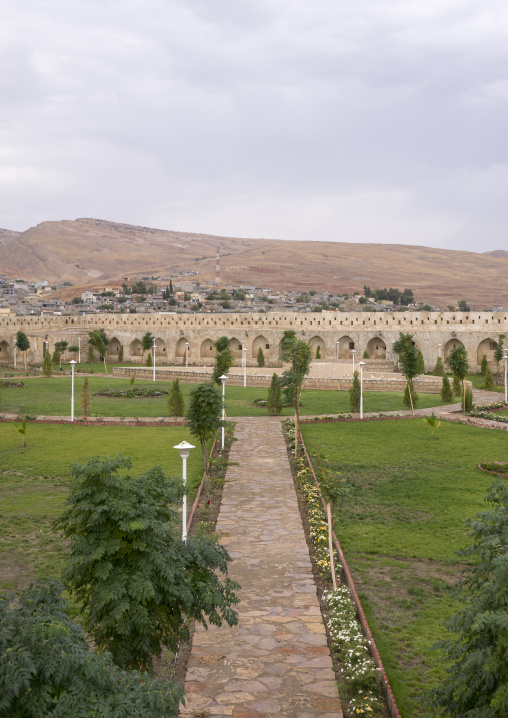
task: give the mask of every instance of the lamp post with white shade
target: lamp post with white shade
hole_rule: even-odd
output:
[[[363,367],[365,366],[365,362],[361,361],[360,362],[359,364],[360,368],[360,385],[361,389],[360,400],[360,419],[363,419]]]
[[[78,337],[78,362],[81,363],[81,352],[80,347],[81,339],[82,338]]]
[[[225,429],[224,425],[225,419],[225,387],[226,381],[228,377],[225,375],[221,375],[220,379],[222,383],[222,431],[221,444],[221,448],[224,449],[225,441]]]
[[[153,343],[153,380],[155,383],[156,371],[156,341],[154,336]]]
[[[74,419],[74,368],[76,363],[75,359],[70,361],[71,367],[71,376],[72,374],[71,383],[71,420],[73,423]]]
[[[247,371],[246,373],[247,365],[247,349],[243,347],[242,354],[242,360],[244,371],[244,389],[246,386],[246,379]]]
[[[504,398],[505,403],[508,403],[508,396],[507,391],[508,387],[507,382],[507,370],[508,354],[505,354],[503,358],[504,360],[504,385],[505,389]]]
[[[441,358],[441,349],[442,345],[440,342],[438,345],[438,358]]]
[[[16,365],[17,355],[17,341],[15,338],[14,343],[14,368],[16,368],[17,364]]]
[[[183,440],[179,445],[174,446],[175,449],[179,450],[183,465],[182,473],[183,479],[183,487],[184,489],[182,503],[182,540],[186,542],[187,534],[187,503],[186,490],[187,468],[187,460],[190,450],[191,449],[196,447]]]
[[[353,369],[353,374],[354,376],[355,366],[355,353],[357,352],[353,348],[351,354],[352,352]]]
[[[340,342],[338,340],[336,343],[336,360],[338,363],[339,359],[339,346]]]
[[[186,367],[188,367],[188,357],[189,347],[189,343],[187,342],[185,346],[186,346]]]

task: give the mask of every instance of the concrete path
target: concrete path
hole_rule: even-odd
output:
[[[186,682],[186,707],[181,707],[180,716],[232,716],[236,718],[296,717],[303,718],[342,718],[342,713],[313,578],[309,556],[279,420],[267,417],[238,419],[230,460],[239,464],[228,468],[217,529],[232,558],[230,576],[241,584],[238,626],[204,629],[198,625],[194,635]]]

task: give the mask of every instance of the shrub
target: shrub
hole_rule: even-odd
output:
[[[80,398],[80,405],[83,416],[90,416],[91,400],[89,386],[88,377],[86,377],[83,384],[81,391]]]
[[[444,377],[445,375],[445,369],[444,364],[441,357],[438,357],[435,365],[432,371],[432,375],[436,376],[440,376]]]
[[[350,408],[351,412],[360,412],[361,388],[359,377],[356,369],[353,375],[353,380],[352,385],[349,390]]]
[[[272,415],[280,415],[282,408],[282,399],[281,384],[279,378],[276,373],[273,373],[270,386],[268,391],[267,404],[268,411]]]
[[[263,351],[261,347],[259,347],[257,354],[257,363],[258,367],[264,367],[265,365],[265,359]]]
[[[47,350],[44,357],[42,367],[42,371],[44,376],[48,377],[52,376],[53,372],[53,365],[52,361],[51,356],[48,350]]]
[[[457,397],[461,397],[462,395],[462,389],[459,377],[455,375],[453,377],[453,395]]]
[[[168,413],[175,418],[184,416],[185,410],[183,395],[181,389],[179,379],[175,378],[171,383],[171,387],[168,394]]]
[[[452,401],[453,397],[452,388],[448,376],[444,375],[442,379],[441,398],[444,401]]]
[[[493,389],[494,387],[494,380],[491,369],[490,368],[487,363],[487,365],[484,373],[485,377],[485,380],[484,385],[485,389]]]
[[[120,363],[124,361],[124,348],[122,343],[120,346],[120,347],[118,355],[118,362]]]
[[[467,388],[465,392],[464,404],[464,409],[466,412],[470,412],[473,408],[474,404],[473,399],[473,393],[471,388]]]
[[[316,359],[320,359],[321,358],[320,347],[321,346],[317,345],[315,356]]]
[[[487,356],[485,353],[482,358],[481,365],[481,374],[485,375],[485,372],[488,366],[488,363]]]
[[[152,367],[153,365],[152,355],[150,351],[149,351],[147,355],[146,364],[147,367]]]
[[[370,358],[369,354],[366,349],[363,353],[363,357],[364,359],[368,359]]]

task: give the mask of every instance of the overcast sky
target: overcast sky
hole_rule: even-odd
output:
[[[249,237],[360,242],[392,242],[481,251],[508,248],[508,4],[503,0],[188,0],[18,0],[2,3],[0,95],[0,227],[22,231],[42,221],[91,217],[169,229]]]

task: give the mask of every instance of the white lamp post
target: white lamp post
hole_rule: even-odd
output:
[[[243,347],[242,354],[242,361],[244,369],[244,389],[246,386],[246,379],[247,371],[246,373],[247,365],[247,349]]]
[[[76,363],[75,359],[70,361],[71,367],[72,378],[71,381],[71,421],[74,422],[74,367]]]
[[[189,348],[189,344],[187,341],[186,346],[186,367],[188,367],[188,358]]]
[[[17,341],[15,338],[14,343],[14,368],[16,368],[17,364],[16,365],[17,355]]]
[[[354,376],[355,366],[355,349],[352,349],[352,353],[353,367],[353,374]]]
[[[339,359],[339,346],[340,342],[338,340],[336,343],[336,359],[337,363]]]
[[[505,403],[508,403],[507,386],[507,370],[508,354],[505,354],[504,358],[503,356],[504,362],[504,370],[505,368],[504,375],[504,380],[505,392],[504,399]]]
[[[155,363],[156,351],[156,341],[154,337],[153,342],[153,380],[155,383],[156,369]]]
[[[441,348],[442,344],[440,342],[438,345],[438,358],[441,358]]]
[[[222,420],[223,424],[222,427],[222,435],[221,448],[224,449],[225,437],[225,429],[224,425],[225,417],[225,384],[227,379],[227,375],[221,375],[220,379],[222,383]]]
[[[179,450],[183,465],[183,484],[184,490],[182,504],[182,540],[186,542],[187,534],[187,512],[186,489],[187,467],[187,460],[190,450],[191,449],[196,447],[183,440],[179,445],[174,446],[174,448]]]
[[[359,364],[360,368],[360,383],[361,387],[360,404],[360,419],[363,419],[363,366],[365,366],[365,362],[361,361],[360,362]]]
[[[80,344],[81,340],[79,336],[78,339],[78,362],[81,363],[81,359]]]

